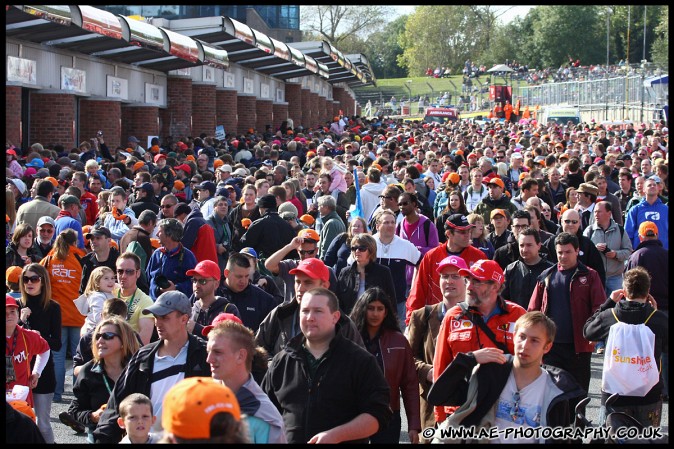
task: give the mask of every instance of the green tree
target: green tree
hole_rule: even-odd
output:
[[[655,33],[656,37],[651,47],[652,60],[657,64],[668,67],[668,44],[669,40],[668,25],[668,6],[663,6],[660,21],[655,28]]]
[[[417,7],[407,20],[404,33],[400,37],[399,43],[403,49],[403,54],[398,57],[398,63],[402,66],[407,68],[409,76],[418,76],[423,74],[428,67],[450,67],[453,74],[463,65],[464,61],[479,53],[484,47],[485,38],[484,25],[477,18],[469,5],[425,5]]]
[[[367,38],[367,45],[363,47],[365,56],[367,57],[377,78],[399,78],[404,77],[407,75],[405,68],[399,66],[396,58],[404,52],[399,43],[399,37],[405,30],[405,26],[408,16],[403,15],[386,25],[384,29],[374,33]]]

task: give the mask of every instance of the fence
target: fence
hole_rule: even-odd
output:
[[[646,75],[658,75],[644,71],[640,74],[628,73],[621,76],[614,74],[608,74],[602,79],[597,78],[590,80],[561,82],[530,86],[517,86],[513,93],[513,100],[520,99],[522,106],[572,105],[579,107],[584,118],[588,116],[597,120],[629,120],[642,122],[647,121],[660,120],[663,106],[668,104],[668,81],[663,82],[649,86],[644,86],[644,82],[650,77]],[[659,73],[664,77],[669,75]]]

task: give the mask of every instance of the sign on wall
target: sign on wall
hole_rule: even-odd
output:
[[[235,88],[235,75],[232,73],[228,72],[224,72],[224,74],[223,87],[228,88]]]
[[[145,83],[145,104],[159,105],[160,106],[164,104],[164,87],[156,84]]]
[[[254,84],[253,79],[244,77],[243,82],[243,93],[249,94],[253,94],[254,92]]]
[[[61,67],[61,89],[63,90],[79,92],[86,92],[86,72],[83,70],[65,67]]]
[[[213,67],[207,66],[202,66],[203,70],[203,81],[206,82],[214,82],[215,80],[215,70]]]
[[[284,89],[281,89],[277,88],[276,91],[276,102],[284,102]]]
[[[266,99],[270,97],[270,88],[269,84],[263,83],[261,83],[260,88],[260,97]]]
[[[116,98],[127,100],[128,98],[128,80],[121,78],[111,76],[107,75],[107,97]]]
[[[7,81],[21,82],[27,84],[36,85],[36,61],[10,56],[8,56],[7,63]]]

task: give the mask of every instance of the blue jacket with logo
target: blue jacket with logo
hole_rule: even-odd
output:
[[[640,242],[638,234],[638,229],[640,224],[645,221],[652,221],[658,226],[658,238],[662,243],[664,248],[668,250],[668,206],[661,201],[660,197],[651,205],[644,198],[635,206],[628,210],[625,220],[625,231],[631,239],[634,249],[637,248]]]

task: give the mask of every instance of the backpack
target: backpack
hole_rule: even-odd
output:
[[[654,355],[655,335],[646,324],[656,311],[655,309],[642,324],[629,324],[619,321],[614,310],[611,310],[616,321],[610,328],[606,344],[602,376],[602,391],[611,394],[617,393],[622,396],[645,396],[659,381],[658,365]]]
[[[428,219],[424,221],[423,226],[426,242],[426,246],[429,246],[429,238],[430,224],[430,219]],[[395,234],[399,236],[399,234],[401,227],[401,223],[398,223],[396,226]]]

